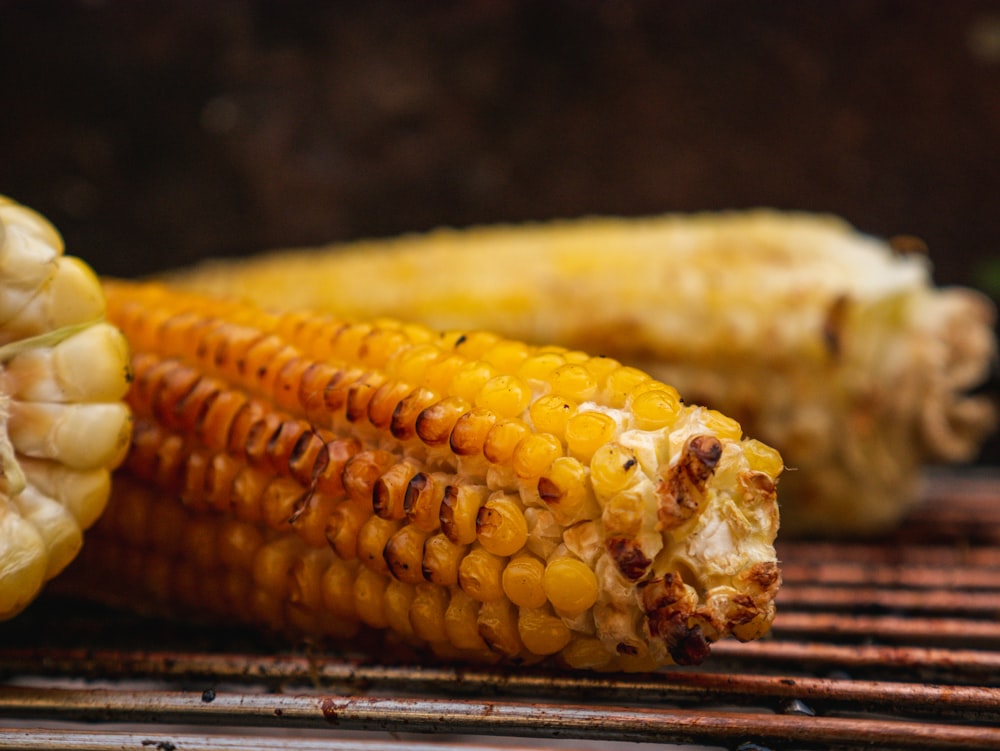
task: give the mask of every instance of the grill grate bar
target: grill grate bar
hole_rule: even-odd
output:
[[[763,640],[758,642],[744,644],[725,642],[714,645],[712,670],[723,667],[745,669],[753,667],[773,671],[777,668],[807,669],[817,673],[862,677],[867,675],[888,676],[966,684],[1000,685],[1000,652],[926,647],[844,644]]]
[[[782,567],[783,590],[793,584],[821,582],[832,585],[853,585],[887,587],[903,587],[917,589],[986,590],[992,592],[994,597],[1000,597],[1000,568],[995,570],[980,566],[953,564],[942,566],[920,565],[877,567],[854,561],[824,561],[817,560],[808,562],[783,562]]]
[[[774,621],[773,636],[783,639],[792,636],[800,639],[807,636],[818,637],[826,641],[845,640],[939,646],[950,645],[965,647],[1000,649],[1000,622],[933,617],[911,617],[892,615],[855,615],[840,613],[810,612],[782,612]]]
[[[837,748],[928,749],[932,748],[993,749],[1000,747],[1000,727],[922,723],[851,717],[804,717],[793,715],[770,715],[709,709],[656,709],[605,707],[450,699],[412,699],[342,696],[216,694],[211,703],[185,692],[96,690],[0,688],[0,714],[9,716],[13,706],[23,719],[66,719],[85,721],[262,726],[401,732],[477,734],[663,743],[740,742],[750,738],[757,742],[804,749]]]
[[[791,701],[801,701],[814,710],[894,713],[905,716],[937,716],[980,722],[1000,722],[1000,687],[945,685],[805,677],[798,675],[722,674],[714,672],[681,671],[663,672],[646,678],[627,675],[608,677],[523,670],[513,674],[495,670],[442,667],[375,666],[297,656],[275,656],[110,652],[86,653],[74,651],[44,655],[26,651],[18,656],[7,654],[3,664],[26,674],[41,672],[33,664],[55,675],[77,672],[91,679],[132,680],[136,679],[239,684],[258,683],[263,675],[273,687],[303,686],[398,695],[458,695],[530,697],[536,701],[561,702],[569,695],[578,701],[621,702],[632,704],[714,704],[759,705],[778,712]],[[993,669],[1000,674],[1000,655],[994,655]]]
[[[779,608],[846,609],[855,611],[863,609],[904,610],[911,612],[939,612],[994,617],[1000,614],[1000,592],[970,592],[943,590],[910,590],[869,587],[844,587],[820,585],[783,584],[776,603]]]
[[[440,751],[450,744],[405,741],[316,739],[298,735],[291,739],[285,734],[275,737],[214,733],[210,734],[168,733],[159,728],[147,732],[109,731],[95,731],[37,728],[13,729],[0,728],[0,751],[163,751],[168,748],[182,751],[287,751],[290,747],[298,751]],[[461,751],[511,751],[509,746],[471,744],[462,742]],[[521,747],[523,751],[533,751],[526,747]],[[542,746],[533,750],[542,751]]]

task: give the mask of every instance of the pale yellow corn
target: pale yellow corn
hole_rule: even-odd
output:
[[[591,219],[521,226],[436,231],[425,235],[312,250],[285,251],[255,259],[212,263],[168,276],[172,283],[197,290],[244,295],[270,307],[307,307],[355,316],[386,315],[421,320],[437,328],[484,328],[525,341],[560,344],[616,358],[675,386],[687,400],[715,408],[739,421],[746,432],[778,448],[791,470],[782,482],[783,532],[826,536],[879,532],[895,525],[918,498],[922,471],[927,464],[971,460],[995,421],[988,398],[969,395],[996,357],[993,305],[982,295],[966,288],[934,288],[926,256],[895,253],[889,245],[831,217],[761,210],[757,211],[634,219]],[[532,418],[573,445],[573,453],[584,458],[594,447],[575,438],[574,411],[594,387],[579,366],[540,353],[522,362],[522,373],[551,371],[552,401],[533,404]],[[660,392],[646,396],[648,427],[673,419],[677,395]],[[631,392],[627,372],[620,372],[622,394]]]
[[[15,616],[36,597],[46,582],[63,570],[77,554],[83,542],[83,534],[102,513],[110,488],[110,471],[122,461],[128,448],[130,417],[123,400],[130,377],[128,349],[122,333],[104,321],[104,297],[99,281],[81,260],[63,255],[63,243],[57,232],[42,216],[0,195],[0,620]]]
[[[773,543],[777,529],[776,481],[783,468],[779,454],[748,438],[711,410],[678,402],[675,390],[616,362],[557,347],[537,348],[482,332],[437,331],[392,320],[354,321],[299,312],[272,314],[247,304],[178,293],[164,286],[106,281],[109,318],[122,329],[133,348],[134,381],[127,399],[136,416],[131,451],[116,478],[111,502],[66,583],[76,592],[170,612],[227,618],[315,638],[359,638],[372,633],[452,659],[525,663],[546,659],[577,668],[637,670],[704,660],[712,642],[727,637],[754,639],[770,629],[779,576]],[[533,424],[537,401],[554,396],[573,409],[560,434]]]

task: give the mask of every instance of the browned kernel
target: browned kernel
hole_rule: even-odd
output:
[[[470,544],[476,539],[476,521],[480,507],[485,501],[489,491],[485,486],[451,485],[446,488],[440,508],[439,517],[442,532],[452,541],[458,544]]]
[[[435,531],[439,527],[440,508],[444,495],[446,484],[446,476],[438,473],[419,472],[415,474],[408,484],[404,497],[403,504],[405,516],[412,525],[429,532]]]
[[[451,587],[458,583],[458,575],[459,565],[469,546],[452,543],[444,534],[436,534],[427,538],[424,543],[421,570],[425,580],[436,585]]]
[[[393,534],[388,540],[383,551],[383,555],[389,570],[397,580],[411,584],[418,584],[424,582],[423,566],[424,544],[430,534],[411,525],[405,525]]]
[[[450,449],[459,456],[473,456],[481,453],[489,433],[497,419],[496,415],[488,410],[478,409],[472,409],[457,419],[449,439]]]
[[[409,462],[398,462],[381,475],[374,485],[372,496],[372,507],[375,514],[385,519],[401,519],[405,517],[404,500],[409,484],[417,469]]]

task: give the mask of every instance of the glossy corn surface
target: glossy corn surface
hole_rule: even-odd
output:
[[[63,254],[63,240],[49,222],[30,209],[0,195],[0,619],[12,618],[33,601],[45,583],[65,568],[83,545],[83,534],[103,510],[110,488],[110,471],[123,459],[129,443],[129,412],[123,401],[130,375],[128,350],[122,334],[104,320],[104,298],[98,279],[81,260]]]
[[[970,460],[994,425],[994,411],[987,397],[970,395],[996,358],[993,305],[982,295],[969,289],[935,287],[924,255],[902,253],[832,217],[760,211],[632,219],[591,219],[534,225],[439,231],[385,241],[279,253],[248,261],[210,264],[171,275],[170,282],[199,290],[245,294],[269,306],[303,305],[347,315],[388,315],[424,321],[436,327],[483,327],[524,341],[553,342],[615,357],[677,387],[688,400],[713,407],[739,420],[746,432],[778,448],[790,469],[782,483],[782,533],[833,536],[878,533],[894,526],[918,498],[924,466]]]
[[[353,321],[296,312],[273,314],[240,303],[176,293],[162,286],[107,281],[108,313],[132,343],[135,378],[128,400],[136,416],[132,446],[107,511],[94,531],[100,543],[86,548],[73,584],[93,593],[174,612],[232,617],[268,628],[315,637],[352,638],[379,632],[388,643],[426,649],[449,659],[519,663],[549,659],[577,668],[645,670],[669,663],[700,663],[718,638],[758,638],[770,628],[779,576],[773,544],[778,525],[776,487],[782,458],[720,413],[682,403],[674,389],[614,360],[556,347],[532,347],[481,331],[443,332],[391,320]]]

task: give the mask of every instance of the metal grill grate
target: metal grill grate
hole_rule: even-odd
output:
[[[633,741],[731,749],[929,748],[1000,749],[1000,476],[934,477],[922,508],[890,539],[867,543],[784,543],[779,546],[785,580],[772,636],[755,644],[717,643],[707,666],[640,677],[403,665],[372,665],[356,657],[281,651],[253,634],[163,624],[61,599],[43,599],[25,615],[0,628],[0,749],[285,749],[294,728],[294,748],[363,751],[370,749],[458,747],[475,750],[549,747],[554,739],[572,739],[576,749]],[[406,741],[383,733],[416,734]]]

